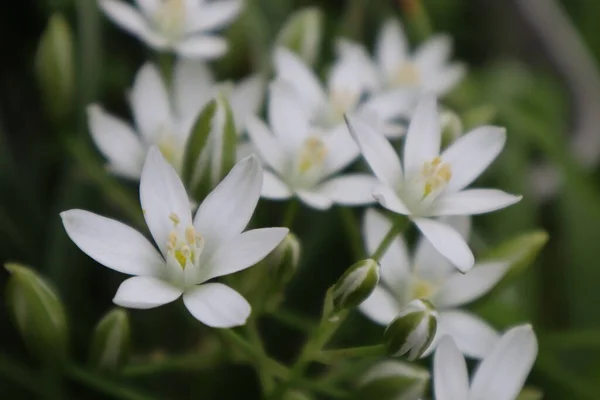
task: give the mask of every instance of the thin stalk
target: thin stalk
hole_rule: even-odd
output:
[[[344,226],[344,231],[346,234],[351,247],[353,253],[353,257],[357,260],[363,259],[365,258],[365,254],[362,243],[361,235],[358,222],[354,213],[353,210],[347,207],[340,207],[339,210],[339,214]]]
[[[120,384],[116,382],[79,367],[72,365],[67,367],[65,372],[71,379],[96,390],[101,393],[118,400],[157,400],[156,398],[140,393],[134,389]]]
[[[282,222],[282,226],[289,228],[291,230],[299,207],[299,203],[297,199],[293,198],[294,199],[291,199],[284,214]]]
[[[307,333],[311,331],[315,328],[315,322],[307,318],[298,315],[292,312],[282,309],[278,309],[278,310],[269,315],[271,316],[280,322],[299,331]]]
[[[383,255],[387,250],[394,238],[399,234],[407,227],[408,223],[408,218],[404,216],[399,216],[394,222],[392,226],[383,239],[378,247],[372,255],[371,258],[376,261],[379,261]]]
[[[172,356],[156,362],[142,362],[128,365],[120,372],[123,377],[133,378],[176,371],[199,371],[213,368],[219,362],[222,355],[220,348],[214,351],[200,354],[200,353],[187,354],[176,356]]]
[[[246,325],[246,330],[251,344],[258,348],[261,353],[265,355],[267,354],[261,337],[258,328],[255,318],[250,318]],[[261,369],[259,369],[258,372],[261,383],[265,393],[269,393],[273,390],[275,383],[272,376]]]
[[[342,359],[347,358],[361,357],[380,356],[385,355],[385,346],[381,344],[379,345],[368,346],[322,351],[315,357],[317,361],[327,364],[336,363]]]

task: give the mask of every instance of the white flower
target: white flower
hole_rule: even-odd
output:
[[[211,72],[205,64],[187,60],[181,60],[176,63],[171,94],[156,67],[149,63],[144,65],[137,74],[129,96],[135,122],[136,130],[124,121],[104,111],[99,105],[94,104],[88,107],[88,121],[93,140],[108,160],[110,170],[119,175],[133,179],[139,179],[146,154],[151,146],[158,146],[162,154],[180,172],[186,142],[199,111],[220,92],[229,99],[238,132],[244,128],[243,123],[248,116],[256,113],[262,102],[263,92],[262,78],[256,75],[247,78],[235,86],[227,82],[216,84]],[[214,123],[214,130],[220,130],[219,126]]]
[[[99,0],[100,9],[114,22],[141,40],[154,49],[160,51],[172,51],[184,57],[205,60],[214,59],[223,55],[227,50],[227,43],[225,39],[211,32],[222,28],[236,18],[242,7],[242,0],[225,0],[209,2],[205,0],[136,0],[137,9],[121,0]]]
[[[313,125],[326,131],[337,130],[347,131],[343,119],[344,113],[355,112],[364,117],[368,117],[381,126],[383,131],[390,137],[397,137],[404,133],[404,127],[398,124],[396,119],[406,115],[407,106],[412,104],[414,96],[406,90],[387,91],[370,97],[363,101],[363,97],[374,83],[370,75],[361,69],[363,63],[359,61],[359,56],[353,57],[343,57],[331,67],[326,87],[324,87],[311,69],[294,53],[284,48],[277,48],[275,52],[275,66],[277,78],[287,81],[294,89],[301,102],[307,116]]]
[[[452,339],[447,336],[441,340],[434,357],[434,391],[436,400],[516,400],[535,361],[538,350],[537,340],[531,325],[523,325],[514,328],[505,333],[490,352],[476,369],[472,380],[469,385],[468,371],[465,361]]]
[[[461,63],[448,61],[452,50],[452,39],[445,35],[437,35],[429,39],[415,50],[413,54],[410,53],[408,41],[398,20],[391,19],[383,26],[376,44],[374,60],[369,57],[363,45],[345,40],[344,46],[340,47],[341,53],[341,58],[354,57],[360,52],[365,55],[356,60],[361,62],[360,70],[377,76],[376,90],[382,90],[396,88],[410,88],[415,90],[415,94],[426,93],[432,93],[440,97],[447,93],[459,83],[466,73],[466,67]]]
[[[410,124],[404,145],[403,164],[392,146],[383,135],[358,116],[348,117],[350,131],[361,149],[363,156],[381,182],[373,189],[373,195],[382,206],[396,213],[407,215],[434,246],[441,253],[464,273],[474,265],[474,258],[467,244],[456,230],[431,217],[454,215],[475,215],[498,210],[518,202],[522,198],[494,189],[464,189],[483,172],[502,150],[506,139],[505,129],[489,126],[479,127],[461,137],[440,154],[441,134],[436,99],[425,96],[419,104]]]
[[[288,232],[287,228],[266,228],[242,232],[248,223],[258,202],[262,180],[262,169],[256,157],[250,157],[238,163],[225,178],[203,201],[193,219],[187,194],[176,172],[165,160],[155,146],[149,152],[140,181],[140,199],[147,225],[160,252],[139,232],[119,222],[82,210],[70,210],[60,214],[68,235],[79,248],[102,265],[120,272],[133,276],[122,283],[113,300],[115,304],[126,308],[149,309],[169,303],[182,296],[185,305],[193,316],[205,324],[214,327],[230,327],[243,325],[250,314],[250,305],[239,293],[220,283],[205,283],[211,279],[245,269],[261,260],[279,244]]]
[[[276,81],[271,85],[268,112],[271,130],[260,120],[252,117],[247,120],[247,130],[257,152],[269,169],[265,171],[262,196],[271,199],[286,199],[295,195],[308,206],[318,209],[327,209],[334,203],[349,205],[359,205],[375,202],[370,190],[378,181],[368,174],[347,174],[335,176],[358,156],[358,149],[348,133],[340,130],[326,134],[311,128],[303,109],[300,105],[294,92],[285,81]]]
[[[415,299],[426,299],[434,305],[439,314],[437,332],[432,344],[424,355],[429,355],[443,335],[451,335],[463,354],[469,357],[482,358],[489,352],[498,339],[497,333],[483,320],[471,313],[458,308],[481,297],[491,290],[505,275],[509,267],[509,262],[498,261],[479,263],[466,274],[458,273],[447,260],[423,237],[419,238],[413,258],[410,254],[402,236],[398,234],[380,260],[381,270],[381,281],[368,299],[361,304],[360,309],[364,314],[378,324],[387,325],[396,318],[405,305]],[[368,253],[374,252],[392,226],[391,221],[372,208],[366,212],[363,228],[363,233]],[[470,228],[469,217],[445,217],[443,221],[457,230],[462,237],[468,238]]]

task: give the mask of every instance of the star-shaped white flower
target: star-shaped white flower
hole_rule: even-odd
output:
[[[432,217],[457,215],[475,215],[498,210],[518,202],[522,198],[494,189],[464,189],[486,169],[502,150],[506,139],[505,129],[489,126],[479,127],[461,137],[440,154],[441,134],[436,100],[432,97],[424,97],[418,106],[409,126],[405,141],[402,163],[392,146],[383,135],[358,116],[349,116],[347,120],[351,132],[362,152],[363,156],[380,182],[373,190],[373,195],[382,206],[396,213],[407,215],[436,249],[464,273],[474,265],[474,258],[466,242],[456,230]]]
[[[451,335],[463,354],[469,357],[480,358],[484,357],[496,343],[498,336],[492,327],[473,314],[458,308],[477,299],[489,292],[502,278],[509,268],[509,263],[501,261],[479,263],[465,275],[456,271],[450,263],[422,236],[419,240],[413,257],[411,257],[402,236],[398,234],[380,260],[381,270],[381,280],[369,298],[360,305],[360,309],[365,315],[378,324],[387,325],[393,321],[410,301],[417,299],[429,300],[435,307],[438,313],[438,323],[436,335],[431,345],[424,355],[428,355],[436,346],[442,335]],[[391,221],[372,208],[366,212],[363,228],[363,234],[367,250],[372,255],[392,226]],[[470,217],[445,217],[444,221],[458,231],[463,237],[467,238],[470,230]]]
[[[414,96],[410,91],[402,90],[387,91],[372,95],[365,99],[365,95],[374,83],[372,76],[362,69],[364,63],[360,62],[360,54],[341,58],[331,67],[326,87],[322,85],[315,73],[294,53],[284,48],[277,48],[275,52],[275,67],[277,78],[287,81],[295,90],[308,117],[313,125],[326,131],[339,130],[346,131],[343,118],[344,114],[352,112],[365,116],[369,116],[373,122],[379,124],[388,137],[398,137],[404,133],[404,128],[396,119],[406,116],[406,111],[413,101]]]
[[[115,304],[126,308],[149,309],[169,303],[182,296],[185,305],[193,316],[205,324],[214,327],[230,327],[243,325],[250,314],[250,304],[238,293],[224,284],[206,281],[245,269],[260,261],[280,243],[288,232],[287,228],[266,228],[242,232],[250,220],[259,199],[262,182],[262,167],[256,157],[250,157],[238,163],[218,186],[205,198],[193,218],[185,188],[172,166],[166,162],[157,148],[153,147],[149,151],[140,182],[140,199],[146,222],[159,251],[139,232],[119,222],[82,210],[71,210],[60,213],[68,235],[79,248],[99,263],[109,268],[133,276],[122,283],[113,300]]]
[[[248,116],[256,113],[262,102],[264,87],[262,78],[257,75],[250,76],[236,85],[228,82],[216,83],[211,72],[205,64],[188,60],[180,60],[175,64],[172,90],[170,94],[159,72],[155,66],[149,63],[144,65],[137,74],[129,96],[135,122],[136,130],[122,120],[106,112],[97,103],[88,107],[88,121],[93,140],[108,160],[109,169],[118,175],[133,179],[139,179],[146,155],[150,147],[156,145],[168,161],[180,172],[182,165],[185,145],[198,113],[213,98],[220,92],[227,98],[230,103],[238,134],[243,130],[245,121]],[[213,126],[216,130],[221,129],[216,122]]]
[[[242,0],[223,0],[207,2],[206,0],[135,0],[137,8],[132,6],[121,0],[99,0],[100,7],[111,20],[144,42],[153,49],[160,51],[172,51],[184,57],[204,60],[215,59],[225,54],[228,46],[226,40],[212,32],[224,27],[237,17],[241,10]]]
[[[408,41],[399,20],[391,19],[385,23],[377,40],[374,59],[370,58],[362,44],[351,42],[344,39],[344,46],[340,47],[341,53],[341,58],[354,57],[361,52],[366,55],[355,59],[363,64],[359,68],[371,75],[376,74],[378,83],[375,90],[382,90],[396,88],[410,88],[415,90],[414,94],[432,93],[440,97],[452,90],[462,79],[466,73],[466,69],[463,63],[449,61],[452,49],[452,39],[446,35],[435,35],[422,44],[411,54]]]
[[[357,147],[348,133],[340,130],[325,134],[317,129],[311,127],[303,109],[296,96],[295,92],[286,81],[276,81],[271,84],[268,110],[270,129],[259,119],[252,117],[246,123],[249,136],[257,152],[269,170],[265,170],[262,196],[271,199],[285,199],[296,196],[308,206],[318,209],[327,209],[334,203],[348,205],[360,205],[375,202],[370,190],[378,181],[369,174],[347,174],[335,176],[357,157]]]
[[[476,369],[472,380],[469,385],[468,370],[464,359],[450,336],[442,338],[434,356],[434,391],[436,400],[516,400],[520,393],[537,356],[538,345],[535,333],[530,325],[523,325],[511,329],[504,334],[496,344],[492,350],[483,360]]]

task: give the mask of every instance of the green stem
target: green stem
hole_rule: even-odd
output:
[[[133,389],[122,385],[106,378],[98,375],[79,367],[71,365],[67,367],[65,372],[71,379],[96,390],[99,392],[115,399],[124,400],[156,400],[156,398],[140,393]]]
[[[297,199],[294,198],[290,200],[290,201],[284,214],[282,222],[282,226],[286,227],[292,230],[293,223],[299,207],[299,203]]]
[[[299,331],[304,332],[309,332],[313,330],[315,326],[315,322],[307,318],[298,315],[292,312],[282,309],[278,309],[278,310],[269,315],[277,320]]]
[[[262,354],[266,355],[265,347],[261,338],[255,318],[250,318],[246,324],[246,328],[250,342],[254,346],[259,349]],[[262,369],[258,369],[258,372],[261,383],[265,393],[269,393],[273,390],[275,383],[271,375],[267,373],[265,373]]]
[[[381,344],[379,345],[368,346],[322,351],[316,356],[316,360],[326,364],[336,363],[345,358],[380,356],[385,355],[385,346]]]
[[[219,348],[207,353],[199,353],[187,354],[176,356],[172,356],[159,361],[151,362],[142,362],[128,365],[121,371],[121,375],[125,377],[137,377],[177,371],[195,371],[206,370],[214,367],[220,361],[222,354]]]
[[[356,217],[352,209],[345,207],[341,207],[339,210],[339,214],[344,226],[344,230],[346,234],[350,244],[353,254],[353,255],[356,260],[365,259],[365,254],[363,248],[361,235],[358,222],[357,223]]]
[[[379,261],[383,255],[387,250],[394,238],[399,234],[407,227],[408,223],[408,218],[404,216],[398,216],[395,220],[392,226],[383,239],[380,244],[371,257],[374,261]]]

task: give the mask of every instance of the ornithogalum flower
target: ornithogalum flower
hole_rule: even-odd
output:
[[[364,73],[369,75],[371,80],[377,80],[376,90],[383,90],[397,88],[413,89],[415,94],[432,93],[439,97],[447,93],[459,83],[466,73],[466,67],[460,62],[448,62],[452,49],[452,39],[445,35],[436,35],[426,41],[411,53],[407,39],[399,20],[391,19],[385,23],[377,40],[374,60],[369,57],[363,45],[344,40],[345,44],[341,49],[340,58],[353,58],[362,65],[357,67]],[[357,59],[356,57],[359,53],[365,54]]]
[[[214,31],[222,28],[231,22],[240,13],[242,6],[242,0],[222,0],[209,2],[205,0],[135,0],[137,8],[132,6],[121,0],[99,0],[100,7],[107,16],[119,26],[138,38],[157,51],[172,51],[183,57],[206,60],[218,58],[226,52],[228,46],[225,39],[215,34]]]
[[[294,53],[284,48],[278,48],[275,52],[275,68],[278,79],[286,81],[295,90],[303,108],[312,125],[326,131],[338,130],[347,131],[343,119],[344,114],[354,112],[366,118],[370,118],[372,123],[379,124],[388,137],[398,137],[404,133],[404,126],[398,123],[398,117],[406,117],[407,107],[412,104],[414,96],[410,91],[404,90],[385,91],[365,98],[366,94],[374,83],[361,68],[363,64],[360,60],[360,54],[341,58],[332,65],[326,86],[322,85],[319,79],[311,69]]]
[[[360,305],[360,310],[368,317],[378,324],[387,325],[396,318],[404,306],[416,299],[425,299],[434,305],[438,313],[437,333],[425,355],[429,354],[443,335],[451,335],[462,353],[469,357],[482,358],[491,350],[498,338],[497,332],[484,321],[470,312],[458,308],[483,296],[495,286],[508,270],[510,262],[496,261],[476,264],[474,268],[466,274],[458,273],[449,262],[423,237],[418,240],[414,256],[410,255],[403,238],[400,234],[392,242],[380,260],[381,268],[381,280],[369,298]],[[385,216],[370,208],[366,213],[363,228],[363,234],[368,253],[373,253],[393,225]],[[443,221],[460,233],[462,237],[468,238],[470,227],[469,217],[444,217]]]
[[[113,300],[115,304],[126,308],[149,309],[170,303],[182,296],[184,304],[193,316],[205,324],[214,327],[230,327],[243,325],[250,314],[250,305],[239,293],[224,284],[206,281],[245,269],[260,261],[280,243],[288,232],[287,228],[268,228],[243,231],[250,219],[259,200],[262,181],[262,168],[259,161],[253,156],[239,162],[216,188],[203,201],[193,219],[187,195],[179,176],[155,146],[149,150],[140,181],[140,199],[146,222],[159,251],[139,232],[119,222],[82,210],[71,210],[60,213],[68,235],[79,248],[102,265],[120,272],[134,276],[122,282]]]
[[[262,196],[271,199],[285,199],[296,196],[308,206],[318,209],[327,209],[334,203],[349,205],[359,205],[375,202],[370,190],[378,181],[371,176],[363,173],[336,175],[357,157],[358,150],[350,135],[344,129],[326,133],[311,126],[304,110],[293,90],[286,81],[275,81],[270,86],[269,113],[270,130],[262,121],[254,117],[249,118],[246,123],[249,136],[257,152],[267,167],[263,184]]]
[[[382,206],[396,213],[407,215],[436,249],[464,273],[474,265],[474,257],[466,242],[456,230],[432,217],[459,215],[474,215],[498,210],[518,202],[522,198],[494,189],[464,189],[483,172],[502,150],[506,139],[505,129],[489,126],[479,127],[462,136],[440,154],[441,140],[440,122],[435,98],[427,96],[421,100],[410,123],[404,145],[403,164],[392,146],[380,132],[359,116],[351,116],[347,118],[350,131],[361,149],[363,156],[380,182],[373,190],[373,195]]]
[[[445,336],[441,340],[434,357],[434,391],[436,400],[515,400],[519,395],[537,356],[538,346],[536,337],[531,325],[523,325],[511,329],[504,334],[476,369],[470,385],[465,361],[451,337]]]
[[[139,179],[146,155],[150,147],[156,145],[178,172],[181,168],[186,141],[196,118],[202,107],[218,94],[222,94],[229,100],[238,133],[242,131],[245,119],[256,112],[262,103],[264,87],[262,79],[258,76],[250,76],[236,85],[228,82],[216,83],[211,72],[205,64],[188,60],[180,60],[175,64],[171,94],[157,69],[153,64],[145,64],[137,74],[129,96],[136,129],[120,119],[107,113],[97,103],[88,107],[88,121],[90,130],[95,143],[107,159],[109,169],[116,174],[133,179]],[[215,131],[222,129],[214,124]]]

